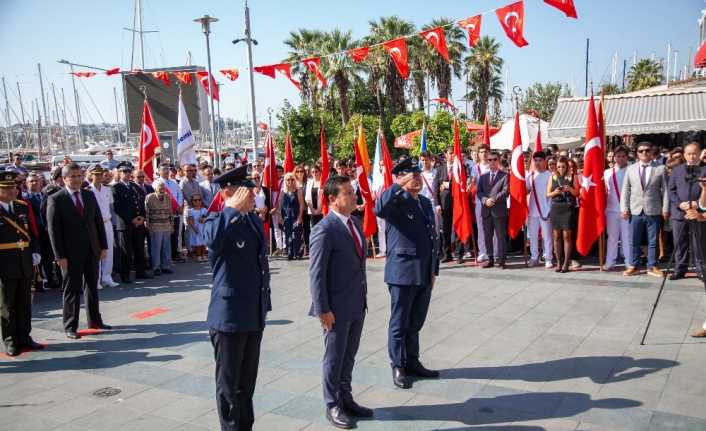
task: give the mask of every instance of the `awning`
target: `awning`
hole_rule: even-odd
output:
[[[670,133],[706,130],[706,86],[677,89],[664,88],[604,97],[604,110],[606,117],[606,135],[611,136]],[[579,137],[585,134],[587,108],[588,98],[559,99],[557,108],[548,129],[549,137]],[[599,98],[595,98],[596,104]]]
[[[706,67],[706,42],[704,42],[700,47],[696,54],[694,58],[694,67],[698,68],[702,68]]]

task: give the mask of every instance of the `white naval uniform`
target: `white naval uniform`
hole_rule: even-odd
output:
[[[528,198],[529,206],[528,229],[530,244],[531,261],[539,261],[539,232],[541,228],[543,248],[543,255],[546,263],[551,264],[553,255],[552,229],[549,214],[551,205],[551,201],[547,196],[547,184],[552,175],[548,170],[540,173],[532,172],[526,176],[526,186],[529,194]]]
[[[111,206],[113,203],[113,194],[110,186],[103,185],[98,190],[91,182],[90,188],[95,197],[99,207],[103,221],[107,244],[107,250],[105,258],[101,259],[100,264],[99,279],[98,281],[99,285],[106,284],[114,284],[112,277],[114,244],[114,232],[111,217]]]
[[[606,193],[606,209],[605,214],[606,220],[607,242],[605,268],[609,269],[614,266],[618,253],[618,241],[621,240],[622,251],[626,265],[631,265],[632,238],[632,234],[629,220],[624,220],[620,211],[620,193],[627,170],[627,166],[621,169],[612,168],[604,170],[604,181]]]
[[[481,215],[482,204],[476,192],[475,204],[474,206],[475,218],[477,228],[478,261],[488,260],[487,252],[485,242],[483,223],[483,219]],[[489,164],[484,164],[478,163],[471,167],[471,175],[475,180],[476,188],[479,183],[480,176],[484,174],[490,170]]]

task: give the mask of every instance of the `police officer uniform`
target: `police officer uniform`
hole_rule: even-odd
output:
[[[33,341],[30,335],[31,329],[31,283],[34,276],[34,265],[38,265],[40,259],[38,238],[36,238],[29,226],[29,210],[25,202],[17,199],[6,201],[0,201],[0,301],[1,331],[6,353],[10,356],[17,356],[22,348],[39,349],[44,347]],[[17,188],[16,180],[18,173],[13,171],[0,172],[0,188],[7,189],[13,189]]]
[[[393,371],[393,383],[400,388],[409,388],[411,384],[407,376],[412,375],[420,377],[438,377],[438,372],[426,369],[419,361],[419,333],[424,323],[430,302],[433,279],[438,274],[439,262],[438,258],[439,248],[438,238],[435,227],[435,218],[431,201],[421,194],[414,198],[398,184],[394,184],[382,193],[375,206],[376,215],[386,221],[387,256],[384,274],[384,280],[388,285],[391,298],[391,313],[388,335],[388,351]],[[395,166],[391,172],[399,178],[410,172],[420,172],[418,166],[414,165],[411,159],[406,159]]]
[[[130,283],[130,271],[134,263],[137,278],[147,278],[146,272],[145,249],[145,230],[144,225],[136,226],[131,222],[137,217],[145,218],[146,214],[143,199],[132,182],[126,183],[118,180],[113,187],[114,210],[117,214],[116,223],[117,241],[119,248],[118,258],[119,270],[122,282]],[[133,171],[133,166],[128,162],[120,162],[117,167],[120,172]]]
[[[270,291],[270,277],[263,226],[255,212],[243,213],[226,205],[221,212],[210,215],[204,223],[203,235],[209,250],[209,260],[213,270],[213,284],[207,317],[210,338],[213,346],[216,365],[216,389],[217,407],[222,430],[250,430],[254,422],[253,397],[259,363],[260,348],[267,312],[271,310]],[[229,171],[213,180],[223,189],[230,187],[255,187],[248,175],[248,165]]]

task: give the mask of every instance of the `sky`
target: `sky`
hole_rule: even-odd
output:
[[[705,0],[575,0],[579,20],[568,19],[562,13],[538,0],[525,0],[525,37],[530,46],[519,49],[506,38],[492,10],[507,4],[513,0],[437,0],[433,2],[422,0],[291,1],[275,0],[250,0],[253,38],[260,42],[254,49],[254,66],[278,63],[288,55],[284,42],[290,31],[301,29],[352,30],[355,39],[368,35],[370,20],[393,15],[413,22],[418,28],[437,17],[461,19],[485,12],[481,34],[495,37],[502,44],[500,55],[504,58],[511,84],[525,88],[536,82],[560,81],[574,88],[576,95],[583,95],[586,39],[590,39],[589,79],[597,85],[610,80],[613,55],[618,52],[618,84],[622,82],[622,65],[625,58],[631,66],[634,56],[666,58],[668,42],[677,52],[679,69],[688,62],[688,56],[698,48],[698,19],[706,5]],[[17,88],[18,82],[27,116],[34,98],[41,104],[37,63],[41,63],[46,93],[54,82],[60,99],[60,88],[65,90],[69,122],[74,122],[71,82],[67,66],[57,63],[58,59],[105,68],[118,67],[130,69],[132,35],[122,28],[133,26],[133,0],[0,0],[0,75],[5,77],[11,108],[20,116]],[[221,90],[221,116],[244,120],[250,113],[246,48],[244,44],[233,45],[230,41],[244,35],[243,0],[203,0],[197,1],[143,0],[143,28],[159,32],[145,35],[145,69],[185,65],[190,52],[194,65],[206,65],[205,38],[194,18],[208,14],[220,20],[212,25],[211,44],[213,70],[236,67],[242,74],[232,83],[216,72],[218,80],[225,83]],[[113,87],[121,93],[119,77],[97,76],[76,81],[82,102],[83,123],[96,121],[116,122]],[[294,86],[281,76],[274,80],[255,73],[256,101],[258,120],[266,120],[268,107],[277,111],[286,99],[298,106],[299,97]],[[453,86],[452,99],[461,99],[465,89],[458,79]],[[136,48],[135,67],[140,67],[139,52]],[[48,109],[53,110],[53,100],[48,100]],[[120,122],[125,121],[120,103]],[[463,110],[465,105],[458,100],[457,105]]]

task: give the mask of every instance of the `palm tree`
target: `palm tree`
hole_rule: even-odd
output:
[[[350,118],[349,105],[349,97],[348,93],[352,82],[361,80],[360,75],[362,67],[352,61],[348,55],[344,54],[328,56],[325,62],[322,62],[322,68],[327,78],[332,79],[337,90],[343,126],[345,126]],[[353,40],[351,31],[342,32],[339,28],[324,34],[321,43],[321,51],[322,55],[330,54],[343,51],[347,51],[357,45],[357,42]]]
[[[306,101],[314,108],[318,105],[317,86],[315,79],[311,79],[307,68],[300,61],[305,58],[315,55],[319,52],[323,34],[319,30],[298,29],[300,30],[290,32],[290,37],[284,41],[285,45],[289,46],[291,50],[288,55],[285,61],[292,63],[292,73],[297,76],[301,84],[302,99]]]
[[[638,91],[647,88],[659,85],[662,81],[662,67],[660,63],[656,61],[648,59],[642,59],[632,66],[628,74],[628,91]]]
[[[605,84],[603,84],[600,88],[600,92],[604,95],[611,95],[623,93],[620,87],[616,84],[608,83]]]
[[[423,43],[425,48],[421,53],[422,63],[422,68],[428,73],[438,89],[438,96],[441,98],[450,98],[452,90],[451,88],[452,74],[460,79],[462,71],[462,55],[466,52],[465,37],[464,33],[458,26],[454,25],[452,20],[447,18],[440,18],[432,20],[429,24],[422,27],[422,30],[427,30],[439,27],[444,27],[449,56],[451,63],[447,63],[440,55],[433,46],[427,43]]]
[[[473,100],[472,104],[473,108],[474,118],[478,121],[484,120],[486,114],[492,98],[493,106],[499,106],[503,96],[501,73],[504,60],[498,56],[500,45],[493,37],[485,36],[481,38],[476,46],[472,48],[470,54],[464,60],[469,77],[470,91],[465,97],[470,100]]]
[[[381,79],[384,83],[384,88],[386,99],[389,103],[389,114],[393,117],[406,111],[405,90],[405,81],[398,73],[392,60],[385,50],[374,50],[369,57],[368,63],[372,70],[371,72],[373,85],[379,85]],[[373,44],[380,43],[414,33],[416,29],[413,23],[401,19],[395,16],[382,17],[377,21],[370,21],[370,34],[366,39],[366,44]]]

